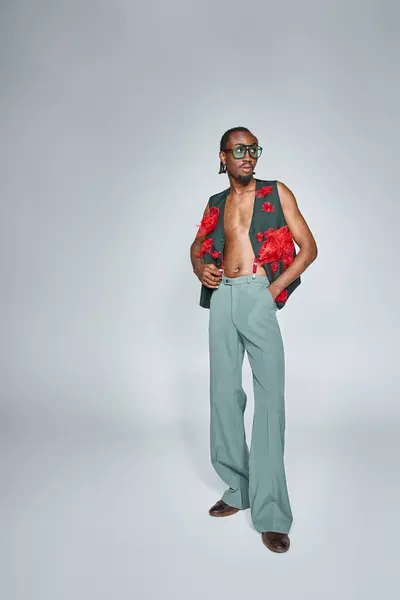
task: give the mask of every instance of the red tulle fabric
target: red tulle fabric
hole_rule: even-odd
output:
[[[288,293],[287,289],[284,289],[275,299],[276,302],[286,302],[288,297]]]
[[[209,234],[214,230],[217,224],[220,210],[216,207],[211,207],[209,211],[204,215],[199,226],[199,229],[196,236],[197,237]]]
[[[201,259],[206,252],[210,253],[211,251],[213,241],[212,238],[207,238],[202,244],[200,251],[198,255],[199,259],[200,257]]]
[[[264,233],[262,232],[258,232],[256,235],[256,239],[260,242],[262,242],[264,238]]]
[[[269,213],[273,212],[275,209],[275,208],[270,202],[266,202],[262,204],[262,211]]]
[[[277,261],[283,262],[285,269],[290,265],[294,258],[294,244],[292,235],[287,226],[286,225],[278,229],[269,228],[263,235],[265,239],[260,248],[259,254],[257,259],[260,264],[269,263]]]
[[[273,193],[273,189],[272,186],[264,186],[261,188],[256,193],[256,197],[259,198],[269,195]]]
[[[273,262],[271,265],[271,269],[273,273],[277,272],[277,271],[279,267],[279,263],[277,262]]]

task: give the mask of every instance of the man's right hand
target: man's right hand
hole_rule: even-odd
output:
[[[215,289],[219,287],[219,284],[222,278],[223,269],[218,269],[215,265],[211,264],[202,264],[194,271],[202,284],[209,288]]]

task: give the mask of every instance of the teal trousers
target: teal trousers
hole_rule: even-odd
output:
[[[252,521],[256,530],[288,533],[292,523],[292,517],[284,467],[284,436],[285,428],[284,383],[285,374],[283,341],[276,313],[278,309],[268,289],[269,282],[266,277],[248,275],[235,278],[223,277],[219,287],[212,293],[209,318],[210,394],[210,440],[211,462],[218,475],[229,487],[221,497],[227,504],[242,509],[250,508]],[[245,349],[253,374],[254,408],[250,450],[246,441],[244,419],[247,398],[242,386],[242,368]]]

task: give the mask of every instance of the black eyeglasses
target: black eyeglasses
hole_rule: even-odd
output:
[[[225,152],[232,152],[233,157],[236,159],[242,159],[246,154],[248,149],[251,158],[259,158],[262,153],[262,148],[256,144],[247,145],[243,144],[237,144],[231,148],[227,148],[222,151]]]

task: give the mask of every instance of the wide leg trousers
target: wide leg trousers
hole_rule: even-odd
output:
[[[266,277],[248,275],[235,278],[223,277],[218,289],[214,290],[211,299],[209,319],[210,393],[210,440],[211,462],[219,476],[229,487],[221,497],[227,504],[242,509],[250,508],[252,521],[256,530],[288,533],[292,523],[292,517],[284,467],[284,436],[285,428],[284,383],[285,375],[283,343],[276,313],[277,307],[268,289],[269,282]],[[244,420],[247,397],[242,387],[242,368],[245,349],[253,373],[254,407],[250,450],[246,442]]]

